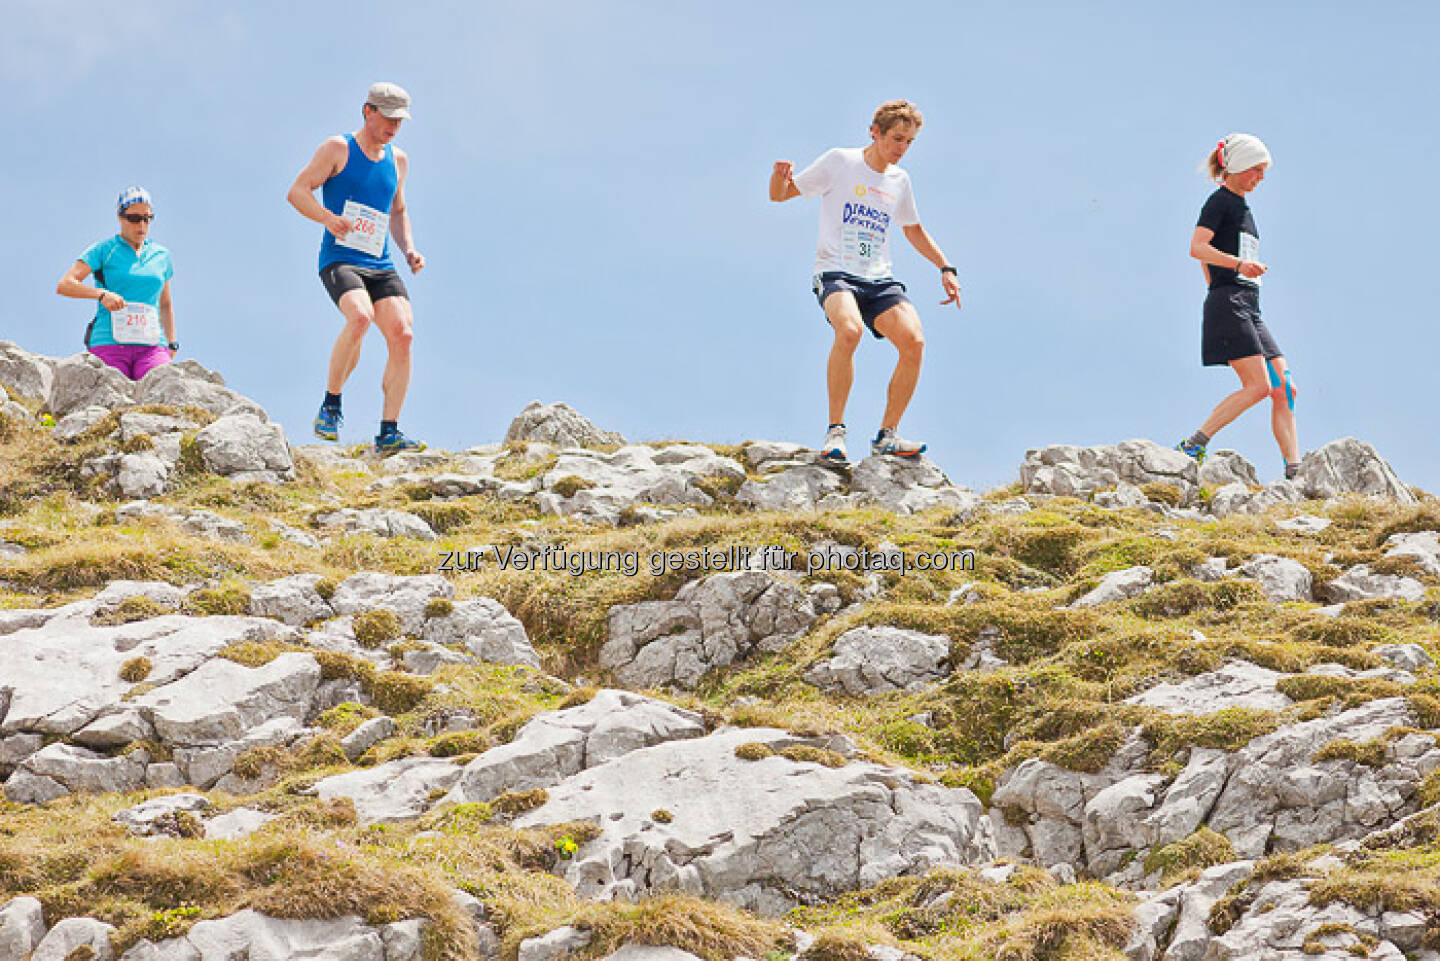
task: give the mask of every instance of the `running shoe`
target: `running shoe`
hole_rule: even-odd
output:
[[[848,462],[848,455],[846,447],[846,426],[837,424],[829,428],[821,448],[819,457],[842,464]]]
[[[405,435],[398,429],[392,432],[386,432],[375,437],[375,451],[380,454],[387,455],[403,452],[417,452],[425,449],[426,445]]]
[[[1174,448],[1195,460],[1197,464],[1203,464],[1206,456],[1206,446],[1193,444],[1187,439],[1182,439]]]
[[[906,458],[917,458],[928,448],[925,444],[902,439],[897,436],[893,428],[881,428],[872,442],[871,447],[872,455],[888,455]]]
[[[322,405],[313,423],[313,431],[315,436],[325,441],[338,441],[338,431],[343,422],[343,417],[340,410]]]

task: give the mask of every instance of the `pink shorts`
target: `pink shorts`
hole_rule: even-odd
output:
[[[101,359],[104,363],[118,370],[131,380],[140,381],[149,371],[172,361],[170,351],[165,346],[121,345],[97,345],[89,348],[90,352]]]

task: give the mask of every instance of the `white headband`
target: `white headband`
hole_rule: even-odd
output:
[[[1257,136],[1241,133],[1233,133],[1220,142],[1217,147],[1220,161],[1225,172],[1231,174],[1238,173],[1252,168],[1260,164],[1272,164],[1272,157],[1264,144]]]

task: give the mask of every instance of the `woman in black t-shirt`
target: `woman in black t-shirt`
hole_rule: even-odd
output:
[[[1206,443],[1220,430],[1268,395],[1272,400],[1272,428],[1284,458],[1286,479],[1294,478],[1299,468],[1298,439],[1294,413],[1295,388],[1283,355],[1261,319],[1259,301],[1261,279],[1268,269],[1259,259],[1259,234],[1245,198],[1264,178],[1272,160],[1266,147],[1257,137],[1236,132],[1222,140],[1208,158],[1209,173],[1221,185],[1206,201],[1191,239],[1190,254],[1201,262],[1209,288],[1203,311],[1202,360],[1206,366],[1229,364],[1241,379],[1241,388],[1220,401],[1197,433],[1181,441],[1176,448],[1199,461],[1204,461]]]

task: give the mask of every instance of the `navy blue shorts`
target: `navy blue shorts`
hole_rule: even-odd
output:
[[[1203,308],[1202,361],[1205,366],[1224,365],[1241,358],[1260,355],[1267,361],[1283,354],[1261,318],[1258,288],[1234,285],[1210,289]]]
[[[905,285],[891,278],[873,281],[865,280],[843,272],[824,272],[813,278],[812,289],[823,310],[826,299],[836,291],[846,291],[854,296],[864,324],[874,337],[884,339],[874,326],[875,319],[898,304],[911,302],[906,293]]]

